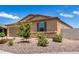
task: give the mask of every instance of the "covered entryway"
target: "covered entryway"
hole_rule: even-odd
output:
[[[7,36],[7,27],[3,25],[0,25],[0,32],[2,32],[6,35],[4,36]]]

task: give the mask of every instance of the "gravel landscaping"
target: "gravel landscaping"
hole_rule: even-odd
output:
[[[60,43],[54,42],[52,42],[52,39],[48,39],[49,43],[47,47],[43,47],[37,46],[37,40],[34,38],[29,39],[29,42],[25,43],[27,42],[21,42],[17,37],[15,44],[12,46],[8,46],[6,42],[6,44],[0,44],[0,50],[2,50],[13,53],[22,54],[29,54],[33,53],[31,54],[36,53],[48,53],[61,52],[79,52],[79,40],[75,40],[63,39],[64,40]]]

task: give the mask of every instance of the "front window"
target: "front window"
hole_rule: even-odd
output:
[[[46,22],[42,21],[40,21],[37,25],[37,31],[46,31]]]

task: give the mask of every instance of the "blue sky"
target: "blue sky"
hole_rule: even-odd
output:
[[[24,17],[30,14],[40,14],[50,16],[57,16],[58,17],[63,21],[69,24],[75,28],[79,28],[79,6],[75,5],[76,6],[72,5],[68,6],[69,5],[0,5],[0,23],[3,24],[9,24],[14,23],[20,20]]]

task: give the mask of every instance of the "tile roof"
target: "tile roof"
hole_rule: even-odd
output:
[[[27,22],[27,20],[33,19],[33,18],[38,16],[45,17],[47,18],[45,19],[44,20],[48,19],[52,19],[55,18],[57,20],[70,27],[73,28],[73,27],[61,20],[59,19],[61,18],[56,17],[48,16],[37,14],[30,14],[24,17],[24,18],[19,21],[20,23],[20,21]],[[14,25],[12,24],[7,24],[10,25]],[[13,23],[15,24],[19,23],[17,22],[18,23]],[[26,19],[26,20],[25,21],[25,19]]]

